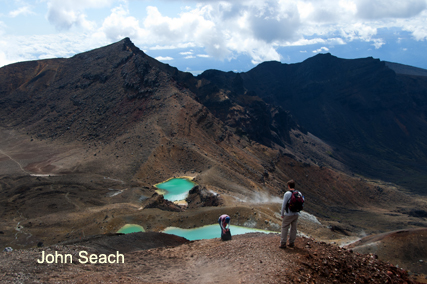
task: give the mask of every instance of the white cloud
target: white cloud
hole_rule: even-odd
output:
[[[327,52],[330,50],[326,47],[322,47],[316,50],[311,51],[314,53]]]
[[[121,5],[121,6],[113,8],[110,15],[105,19],[101,27],[98,32],[101,35],[106,35],[104,36],[112,41],[117,41],[122,39],[128,37],[138,40],[145,37],[149,36],[149,32],[140,27],[139,21],[134,17],[129,15],[129,10],[125,7]]]
[[[407,0],[403,1],[399,0],[360,0],[356,1],[357,9],[357,15],[362,18],[367,19],[397,18],[409,18],[417,15],[427,8],[427,4],[425,0]]]
[[[312,3],[303,1],[298,1],[297,4],[298,11],[301,19],[305,20],[309,18],[310,14],[312,14],[314,10],[314,7]]]
[[[355,15],[357,12],[357,4],[350,0],[340,0],[338,4],[340,8],[342,8],[344,12],[350,14]]]
[[[209,54],[217,58],[225,58],[230,52],[225,45],[226,41],[223,33],[209,16],[212,12],[212,7],[208,5],[206,6],[201,6],[195,9],[181,13],[179,17],[173,18],[168,17],[161,14],[156,7],[151,6],[147,7],[147,16],[144,21],[143,27],[150,32],[149,40],[162,45],[170,45],[175,46],[184,43],[190,46],[203,46]]]
[[[406,30],[411,31],[414,37],[417,41],[423,41],[427,39],[427,27],[425,26],[419,26],[413,27],[409,26],[411,27],[405,27]]]
[[[378,49],[382,47],[385,43],[386,42],[382,39],[375,39],[373,40],[373,44],[376,50],[377,49]]]
[[[248,20],[252,32],[256,39],[271,43],[274,41],[290,40],[294,38],[298,29],[301,24],[298,8],[295,4],[290,1],[276,1],[268,0],[258,7],[254,5],[253,6],[246,7],[248,14]]]
[[[197,54],[197,57],[205,58],[209,58],[210,56],[206,54]]]
[[[299,40],[292,42],[288,42],[282,45],[285,46],[303,46],[319,44],[330,45],[342,45],[347,43],[341,38],[337,37],[332,38],[325,39],[321,38],[305,39],[303,38]]]
[[[381,37],[381,31],[397,29],[410,32],[414,40],[422,41],[427,39],[427,0],[421,0],[244,0],[226,1],[207,0],[193,1],[192,5],[184,1],[181,8],[174,11],[164,11],[166,6],[153,7],[156,2],[117,0],[39,0],[32,6],[28,6],[22,1],[15,2],[22,6],[9,13],[11,17],[31,13],[33,7],[47,6],[47,20],[61,32],[57,34],[28,37],[19,37],[3,33],[1,41],[8,38],[8,46],[0,49],[2,60],[8,61],[59,56],[65,57],[128,37],[136,44],[146,50],[188,49],[197,47],[197,52],[218,60],[231,60],[243,54],[249,56],[253,65],[268,60],[279,60],[283,59],[279,53],[280,47],[301,46],[301,50],[314,50],[322,47],[331,49],[332,54],[334,46],[348,44],[357,41],[367,42],[378,49],[395,41]],[[180,53],[184,59],[197,58],[196,54],[191,51],[184,51]],[[96,19],[90,18],[101,8],[109,13]],[[139,8],[143,5],[145,10],[134,10],[135,5]],[[0,35],[3,28],[0,21]],[[144,7],[149,4],[153,6]]]
[[[7,39],[9,38],[2,38],[2,40],[0,40],[0,67],[16,62],[25,60],[25,58],[16,54],[16,51],[20,50],[19,47],[12,42]]]
[[[271,0],[267,1],[255,1],[231,3],[213,1],[198,5],[196,8],[187,10],[173,18],[162,15],[157,7],[147,6],[147,16],[139,26],[148,33],[145,38],[132,39],[144,45],[151,45],[150,49],[162,49],[184,47],[203,47],[208,55],[217,59],[231,59],[241,52],[253,57],[253,63],[265,60],[280,60],[280,56],[272,45],[279,41],[296,39],[296,31],[299,24],[299,18],[297,6]],[[133,27],[138,26],[134,23]]]
[[[31,7],[29,6],[23,6],[13,11],[9,12],[9,16],[13,17],[13,18],[18,16],[21,15],[26,15],[35,14],[31,9]]]
[[[159,50],[176,49],[183,49],[187,48],[196,47],[195,43],[191,42],[188,42],[184,43],[178,43],[174,45],[160,45],[152,46],[148,49],[153,50]]]
[[[13,62],[10,61],[9,60],[4,52],[0,51],[0,67],[7,65]]]
[[[159,56],[155,58],[156,60],[161,61],[168,61],[173,60],[173,58],[168,56],[164,57],[163,56]]]
[[[162,14],[157,7],[147,6],[145,17],[135,17],[127,6],[126,1],[113,9],[96,33],[97,37],[115,41],[128,36],[136,43],[153,50],[195,47],[203,47],[208,55],[221,60],[234,58],[240,54],[248,54],[254,64],[267,60],[281,60],[277,48],[281,46],[309,45],[318,44],[340,45],[357,40],[372,42],[377,49],[386,43],[383,39],[375,38],[378,28],[391,26],[396,23],[371,23],[369,19],[380,19],[388,17],[412,17],[418,14],[417,9],[425,9],[425,0],[410,0],[405,2],[393,0],[388,1],[348,0],[294,0],[290,1],[274,0],[220,1],[209,0],[200,2],[193,8],[186,6],[181,9],[175,17],[169,17]],[[49,0],[49,20],[59,28],[68,29],[74,25],[85,26],[88,30],[95,25],[86,19],[85,9],[109,6],[118,1],[85,0]],[[423,25],[404,23],[405,28],[411,31],[416,38],[425,39],[427,32]]]
[[[4,32],[3,28],[7,27],[6,26],[1,20],[0,22],[0,34],[1,36]]]
[[[411,32],[416,41],[422,41],[427,39],[427,25],[425,24],[427,16],[427,12],[425,9],[419,16],[412,19],[400,19],[396,21],[397,25],[398,26],[402,27],[403,30]]]
[[[340,34],[343,39],[349,41],[349,42],[357,40],[368,42],[374,42],[372,43],[377,44],[382,40],[374,37],[378,34],[377,33],[378,29],[376,27],[360,23],[356,23],[352,25],[348,25],[344,27],[340,30]]]
[[[362,41],[371,42],[377,49],[386,44],[385,40],[377,37],[378,29],[392,27],[397,25],[396,21],[386,20],[380,21],[366,20],[369,15],[364,14],[363,10],[370,5],[367,1],[357,0],[298,0],[292,1],[270,0],[233,1],[232,2],[204,1],[192,9],[188,7],[175,17],[164,16],[157,7],[147,7],[147,16],[141,24],[141,28],[148,32],[150,41],[140,39],[141,44],[157,44],[152,49],[178,48],[179,45],[191,43],[193,47],[203,47],[208,55],[217,59],[231,59],[241,54],[246,54],[251,57],[254,64],[267,60],[280,60],[281,57],[277,51],[278,47],[316,44],[341,45],[354,41]],[[414,17],[414,8],[424,8],[420,0],[412,0],[405,4],[400,4],[392,1],[391,6],[397,9],[403,9],[408,12],[398,12],[394,15]],[[411,25],[405,22],[404,26],[411,31],[416,38],[421,39],[426,38],[427,32],[422,24]],[[382,18],[393,13],[385,13],[372,16]],[[380,2],[380,6],[386,2]]]
[[[92,21],[87,21],[87,15],[83,12],[87,9],[92,8],[98,8],[107,7],[111,5],[115,0],[48,0],[48,8],[47,19],[59,30],[69,30],[71,27],[76,26],[82,27],[86,29],[92,29],[97,25]]]
[[[39,59],[65,57],[69,57],[81,52],[96,48],[109,43],[107,41],[103,41],[97,38],[90,37],[86,34],[78,34],[70,33],[66,34],[60,33],[62,34],[41,35],[33,36],[3,36],[0,42],[0,52],[7,58],[1,63],[6,64],[16,62]]]

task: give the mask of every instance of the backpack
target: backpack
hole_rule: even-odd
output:
[[[292,193],[291,197],[288,202],[287,205],[287,209],[288,207],[291,212],[301,212],[299,211],[303,210],[304,202],[304,197],[298,190],[294,190]]]

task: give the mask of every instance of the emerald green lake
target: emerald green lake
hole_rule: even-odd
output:
[[[196,240],[207,239],[220,238],[221,230],[219,224],[212,225],[208,225],[192,229],[185,229],[174,227],[169,227],[162,231],[163,233],[172,234],[183,237],[189,240]],[[265,233],[278,233],[278,232],[263,230],[254,228],[250,228],[233,225],[230,225],[231,236],[254,232]]]
[[[145,232],[144,228],[142,226],[135,224],[127,224],[125,225],[117,231],[117,233],[121,233],[126,234],[137,232]]]
[[[189,190],[191,190],[195,185],[196,184],[192,182],[187,179],[181,178],[175,178],[167,181],[166,182],[155,185],[156,188],[160,189],[160,193],[163,194],[165,199],[171,201],[175,201],[184,200],[187,198]]]

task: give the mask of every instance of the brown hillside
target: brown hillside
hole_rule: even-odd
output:
[[[416,271],[420,273],[427,274],[427,267],[425,263],[427,256],[427,251],[424,243],[427,242],[427,229],[423,228],[418,229],[410,229],[384,233],[366,237],[348,246],[355,251],[362,253],[372,253],[378,255],[379,259],[386,260],[391,263],[400,267],[404,267],[409,270]]]

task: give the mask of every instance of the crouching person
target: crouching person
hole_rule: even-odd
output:
[[[220,216],[218,220],[221,230],[221,238],[223,241],[230,240],[231,240],[230,223],[230,218],[228,215],[224,214]]]

